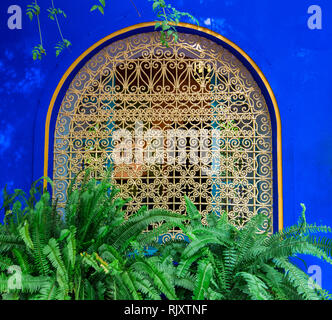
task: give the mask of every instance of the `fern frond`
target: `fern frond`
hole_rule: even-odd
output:
[[[135,283],[136,285],[135,277],[134,277],[132,272],[128,271],[124,271],[121,275],[121,276],[123,279],[123,280],[130,292],[133,300],[142,300],[142,298],[137,289]]]
[[[188,258],[183,258],[181,259],[177,268],[177,275],[180,277],[184,277],[188,272],[191,266],[195,261],[199,260],[202,256],[199,252],[198,254],[194,255],[192,255]]]
[[[252,274],[245,272],[240,272],[235,275],[235,277],[241,277],[246,281],[249,295],[250,295],[251,299],[256,300],[271,300],[272,296],[267,292],[268,288],[266,284],[260,279],[256,276]]]
[[[57,276],[58,282],[61,281],[61,284],[65,286],[63,287],[68,290],[69,290],[68,281],[68,273],[62,258],[59,247],[58,242],[53,237],[44,248],[43,250],[43,254],[48,258],[52,265],[55,269],[57,273]]]
[[[34,249],[33,242],[31,238],[29,229],[29,225],[28,221],[25,221],[22,227],[19,228],[19,233],[22,239],[26,245],[29,249]]]
[[[44,246],[45,246],[44,241],[40,232],[38,225],[34,225],[31,238],[33,243],[33,250],[32,250],[34,262],[35,266],[37,267],[41,274],[45,276],[49,274],[50,270],[49,265],[45,256],[43,252]]]
[[[320,237],[310,236],[306,238],[307,242],[311,244],[315,247],[318,248],[324,252],[325,254],[324,260],[330,263],[332,262],[332,261],[330,258],[332,255],[332,239],[325,237]]]
[[[320,298],[313,288],[312,289],[309,285],[309,278],[307,274],[306,274],[297,267],[285,259],[274,259],[274,261],[278,267],[283,268],[285,271],[285,275],[297,290],[298,294],[302,296],[304,299],[313,300],[320,300]]]
[[[135,279],[135,287],[147,297],[152,300],[161,300],[160,294],[157,291],[151,284],[148,280],[149,279],[141,279],[138,275]]]
[[[72,226],[70,229],[70,232],[68,237],[67,238],[67,250],[68,260],[70,264],[73,269],[75,268],[76,258],[77,251],[76,250],[76,236],[75,238],[76,232],[76,228]]]
[[[175,278],[175,286],[177,287],[181,287],[188,290],[192,292],[195,290],[196,278],[191,274],[187,274],[185,277],[181,278]]]
[[[118,228],[114,234],[113,246],[119,249],[123,246],[124,243],[128,243],[128,239],[133,239],[139,235],[144,230],[153,223],[164,221],[167,222],[181,223],[185,218],[184,216],[177,213],[170,212],[166,210],[160,209],[152,209],[143,214],[136,215],[128,220],[128,221]]]
[[[209,287],[207,294],[208,300],[225,300],[225,296],[219,292],[217,292],[213,290],[210,288]]]
[[[162,273],[159,269],[158,271],[158,265],[153,265],[155,264],[150,263],[144,259],[139,259],[139,260],[134,263],[133,262],[132,268],[137,271],[137,272],[142,273],[152,278],[154,283],[161,291],[163,293],[171,300],[177,300],[177,298],[173,284],[170,281],[170,279],[167,279],[167,275]]]
[[[192,241],[187,247],[182,254],[183,258],[189,258],[194,255],[200,250],[211,244],[216,245],[224,245],[225,243],[214,237],[212,237],[208,234],[209,235],[203,235],[201,236],[197,239]]]
[[[186,208],[186,210],[188,214],[188,216],[191,222],[191,224],[194,228],[197,225],[201,225],[201,221],[202,217],[197,208],[194,204],[189,198],[190,197],[185,196]]]
[[[55,300],[57,296],[57,292],[58,290],[55,279],[50,280],[50,281],[44,283],[41,287],[39,293],[36,297],[36,300]]]
[[[8,284],[8,282],[9,278],[4,274],[6,273],[2,272],[0,274],[0,293],[5,293],[9,291]]]
[[[207,293],[211,279],[213,274],[213,270],[212,265],[209,261],[205,260],[201,260],[198,265],[198,269],[197,276],[196,285],[193,294],[193,300],[204,300],[205,297]]]
[[[24,248],[24,243],[20,238],[20,237],[14,234],[10,234],[0,233],[0,253],[10,252],[13,248]]]
[[[20,267],[21,268],[23,273],[26,274],[30,274],[33,270],[32,266],[26,253],[22,250],[14,248],[12,251],[12,253],[15,258],[17,263]]]
[[[258,237],[264,237],[264,235],[259,235],[257,234],[259,230],[260,230],[262,225],[267,218],[263,215],[259,214],[251,218],[250,220],[238,234],[237,244],[239,249],[238,254],[237,261],[241,261],[243,257],[247,252],[254,244],[257,240]]]
[[[5,271],[11,266],[15,264],[13,262],[9,257],[0,255],[0,271]]]
[[[49,277],[41,276],[39,276],[35,277],[30,275],[26,275],[22,274],[22,292],[30,293],[35,293],[40,291],[42,287],[49,283],[50,279]]]
[[[232,248],[228,248],[223,251],[224,265],[224,271],[225,287],[230,291],[231,283],[233,280],[234,274],[233,274],[237,258],[237,252],[235,248],[231,247]]]

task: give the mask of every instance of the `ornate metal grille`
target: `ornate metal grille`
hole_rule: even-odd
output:
[[[160,46],[159,33],[152,32],[133,36],[115,42],[102,50],[85,64],[72,82],[62,102],[56,123],[54,153],[54,170],[55,196],[62,206],[66,200],[66,191],[71,179],[85,167],[90,167],[95,177],[100,177],[106,167],[111,167],[113,183],[121,189],[119,196],[133,198],[126,208],[128,216],[145,204],[148,208],[159,207],[185,213],[184,195],[188,195],[197,206],[203,217],[203,224],[207,214],[211,212],[221,213],[225,211],[236,226],[241,227],[254,215],[262,213],[272,220],[272,137],[270,117],[263,95],[247,69],[225,48],[203,37],[180,33],[178,42],[167,48]],[[168,236],[179,237],[178,231],[174,230]]]

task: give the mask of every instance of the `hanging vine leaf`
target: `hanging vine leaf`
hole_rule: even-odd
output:
[[[54,21],[56,17],[54,16],[59,15],[63,15],[64,18],[68,18],[67,17],[66,13],[61,9],[59,8],[50,8],[47,10],[49,13],[48,17],[52,20]]]
[[[37,2],[37,0],[36,0],[31,4],[27,5],[27,8],[26,13],[32,22],[34,16],[36,16],[38,25],[38,29],[39,33],[40,43],[39,45],[34,47],[32,51],[33,60],[40,60],[42,59],[42,55],[46,55],[46,51],[43,46],[43,42],[41,30],[39,15],[40,15],[40,7]]]
[[[62,41],[57,43],[55,47],[56,51],[56,57],[58,57],[65,48],[68,48],[72,45],[70,41],[66,39],[65,39]]]
[[[186,17],[188,18],[198,25],[200,25],[198,21],[195,17],[190,14],[186,12],[182,12],[173,7],[169,4],[166,4],[165,0],[148,0],[153,2],[152,8],[156,13],[158,18],[162,19],[156,22],[155,26],[155,30],[161,29],[160,40],[162,44],[167,47],[169,46],[169,42],[173,40],[176,42],[178,41],[178,35],[176,27],[179,23],[181,18]]]
[[[148,0],[153,2],[152,8],[159,19],[155,25],[155,30],[160,29],[160,40],[162,45],[168,47],[170,41],[178,42],[178,35],[176,27],[182,18],[186,17],[188,18],[198,25],[198,20],[190,14],[186,12],[182,12],[173,7],[164,0]],[[37,17],[40,41],[39,45],[34,47],[32,53],[34,60],[41,60],[44,54],[46,56],[46,51],[43,45],[41,29],[39,16],[41,12],[41,9],[36,0],[27,6],[26,13],[31,21],[35,15]],[[68,48],[72,45],[71,42],[63,37],[59,23],[58,16],[61,15],[65,18],[67,17],[66,13],[61,9],[54,6],[54,0],[51,0],[52,6],[47,10],[49,19],[56,22],[57,24],[61,39],[55,46],[56,56],[57,57],[63,52],[64,48]],[[100,2],[92,6],[90,10],[92,12],[98,9],[104,16],[106,4],[106,0],[97,0]],[[133,1],[134,0],[130,0],[137,12],[139,16],[141,16]]]
[[[52,20],[56,22],[61,39],[55,46],[56,53],[56,57],[58,57],[65,48],[69,48],[72,45],[70,41],[64,38],[61,30],[58,18],[58,15],[63,15],[64,18],[68,17],[67,16],[65,12],[61,9],[59,8],[55,8],[54,3],[54,1],[52,0],[52,7],[48,9],[49,14],[48,17]]]
[[[27,5],[27,8],[26,13],[32,22],[33,19],[33,16],[39,16],[40,12],[40,8],[38,4],[35,1],[34,3]]]
[[[104,9],[106,5],[105,0],[99,0],[99,1],[101,5],[98,4],[98,5],[91,6],[93,7],[90,9],[91,12],[97,9],[104,15]]]
[[[41,60],[43,55],[47,56],[46,55],[46,51],[41,44],[39,45],[34,47],[34,49],[32,51],[33,56],[33,60]]]

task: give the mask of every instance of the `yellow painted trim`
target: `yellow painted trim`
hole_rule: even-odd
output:
[[[273,105],[276,117],[277,131],[277,168],[278,190],[278,220],[279,230],[283,230],[283,192],[282,169],[282,151],[281,122],[279,108],[275,96],[269,83],[262,72],[253,60],[242,49],[225,37],[209,29],[202,27],[186,23],[179,23],[179,26],[200,31],[219,39],[226,43],[242,55],[255,70],[261,79],[267,89]],[[90,53],[104,43],[109,40],[117,36],[125,33],[131,31],[145,27],[150,27],[155,25],[155,22],[147,22],[134,25],[117,31],[105,37],[93,45],[84,52],[75,60],[62,77],[54,92],[48,109],[45,126],[44,166],[44,176],[48,176],[49,146],[50,122],[53,109],[56,99],[65,81],[78,64]],[[45,188],[48,182],[44,179],[44,186]]]

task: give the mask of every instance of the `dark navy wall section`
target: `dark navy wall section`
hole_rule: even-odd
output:
[[[189,11],[199,19],[200,25],[215,31],[228,38],[249,54],[266,76],[276,96],[281,115],[283,147],[284,222],[285,226],[295,223],[299,214],[301,201],[307,205],[308,221],[332,225],[331,207],[332,203],[332,82],[331,78],[332,64],[332,2],[328,0],[278,0],[179,0],[173,1],[180,10]],[[89,47],[112,32],[137,23],[155,20],[148,0],[134,0],[142,16],[138,16],[129,0],[108,0],[105,16],[97,12],[90,13],[89,9],[97,1],[91,0],[55,0],[56,7],[62,7],[69,17],[60,20],[64,34],[73,44],[70,50],[66,50],[59,58],[55,58],[54,45],[59,39],[55,23],[47,19],[45,11],[41,21],[47,56],[40,62],[34,62],[31,57],[31,48],[38,43],[37,23],[23,16],[23,30],[8,30],[7,23],[9,5],[16,4],[25,8],[27,0],[2,0],[0,7],[0,81],[0,188],[7,184],[9,189],[20,188],[27,190],[33,180],[43,175],[44,132],[47,110],[54,91],[62,76],[75,59]],[[323,30],[311,30],[307,27],[308,7],[314,4],[321,6],[323,15]],[[316,260],[307,261],[311,264],[319,264],[323,269],[323,286],[332,291],[332,266],[327,266]],[[50,4],[49,0],[38,0],[44,12]]]

